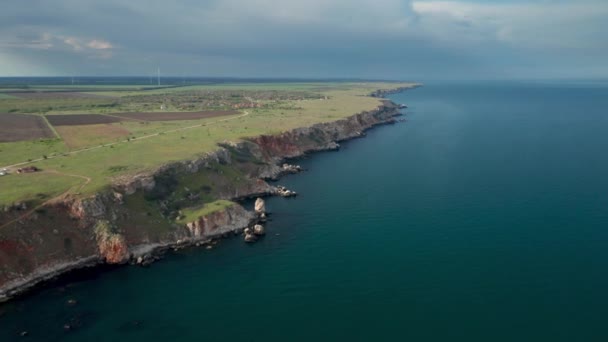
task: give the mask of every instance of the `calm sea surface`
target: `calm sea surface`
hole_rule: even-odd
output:
[[[407,122],[371,130],[366,138],[344,143],[341,152],[320,153],[300,162],[309,171],[282,179],[280,183],[301,193],[296,200],[273,198],[266,203],[273,220],[267,225],[268,235],[255,245],[245,245],[241,239],[224,240],[212,251],[196,249],[170,256],[148,268],[122,267],[62,281],[0,308],[0,341],[22,340],[18,332],[28,331],[27,341],[153,341],[298,341],[333,340],[360,341],[608,341],[608,84],[580,83],[437,83],[390,97],[396,102],[409,104]],[[71,307],[66,302],[73,297],[79,302]],[[65,333],[64,323],[75,327]]]

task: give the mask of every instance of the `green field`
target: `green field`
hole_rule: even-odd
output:
[[[18,167],[34,165],[48,172],[37,176],[12,174],[0,177],[0,206],[17,201],[54,196],[69,191],[83,195],[92,194],[109,185],[115,177],[152,170],[167,162],[189,159],[216,149],[218,143],[226,140],[237,141],[242,138],[275,133],[320,122],[334,121],[360,112],[376,108],[380,103],[379,99],[366,96],[374,90],[395,88],[408,85],[397,83],[265,83],[261,84],[231,84],[179,87],[143,90],[141,86],[97,86],[83,88],[93,95],[103,95],[109,98],[66,97],[60,91],[56,97],[52,93],[35,94],[26,99],[0,99],[0,113],[67,114],[71,113],[108,114],[127,112],[174,112],[237,109],[239,114],[194,120],[156,121],[124,121],[95,126],[60,126],[54,127],[62,138],[0,143],[0,168],[20,163],[31,163],[12,167],[12,172]],[[83,87],[38,87],[37,90],[67,90],[78,93]],[[90,182],[83,186],[83,179],[74,176],[90,178]]]

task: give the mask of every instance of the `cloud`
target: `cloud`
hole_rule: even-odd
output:
[[[76,38],[72,37],[68,37],[64,39],[63,42],[73,48],[74,51],[80,51],[83,49],[80,42]]]
[[[533,48],[578,49],[591,48],[601,42],[603,37],[608,31],[608,23],[605,19],[608,15],[608,4],[594,1],[544,2],[514,2],[482,3],[467,1],[414,1],[411,6],[421,19],[421,29],[434,35],[437,40],[443,36],[460,41],[483,41],[492,40],[512,45],[516,47]],[[604,49],[607,44],[600,44]]]
[[[112,44],[106,41],[102,40],[98,40],[94,39],[87,43],[87,46],[92,49],[101,50],[106,50],[111,49],[113,48]]]
[[[54,47],[54,45],[52,41],[53,39],[51,35],[47,33],[43,33],[40,37],[35,38],[23,37],[11,37],[12,41],[11,40],[3,41],[5,42],[0,41],[0,50],[5,49],[35,49],[48,50]]]
[[[42,0],[30,0],[27,5],[18,0],[5,0],[6,4],[0,14],[0,52],[13,56],[12,61],[26,58],[42,65],[46,64],[58,74],[69,72],[94,73],[144,74],[160,65],[166,72],[191,75],[339,77],[402,78],[478,77],[526,76],[534,73],[550,75],[559,69],[570,75],[589,74],[589,70],[606,70],[608,47],[604,37],[608,31],[608,2],[591,0],[569,1],[490,1],[386,0],[178,0],[171,2],[156,0],[104,0],[56,0],[52,7]],[[18,67],[0,63],[0,75]]]
[[[97,39],[89,39],[72,36],[55,35],[48,32],[44,32],[39,37],[31,39],[24,39],[4,45],[5,48],[36,49],[40,49],[49,50],[53,49],[58,50],[63,50],[68,49],[75,52],[91,52],[91,50],[110,50],[115,48],[109,41]]]

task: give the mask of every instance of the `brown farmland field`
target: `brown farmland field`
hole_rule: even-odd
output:
[[[46,117],[50,123],[54,126],[67,126],[76,125],[74,126],[86,125],[109,124],[127,120],[129,119],[106,115],[96,114],[75,114],[63,115],[60,114],[56,115],[47,115]]]
[[[42,117],[34,115],[16,114],[0,113],[0,142],[10,142],[40,139],[51,139],[56,137],[53,132]]]
[[[234,110],[217,110],[215,111],[185,112],[155,112],[145,113],[141,112],[139,113],[119,113],[113,114],[121,117],[141,121],[163,121],[186,120],[194,120],[213,117],[239,114],[239,112]]]
[[[97,124],[95,125],[69,125],[57,126],[56,130],[70,149],[77,149],[109,142],[122,138],[126,138],[130,133],[128,130],[117,125],[107,124]]]

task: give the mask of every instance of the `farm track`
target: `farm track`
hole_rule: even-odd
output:
[[[60,139],[62,138],[60,134],[59,134],[55,128],[49,121],[46,117],[45,115],[40,115],[42,118],[46,123],[49,129],[52,131],[56,138]]]
[[[123,118],[116,116],[112,116],[101,114],[54,114],[50,115],[43,115],[50,123],[55,126],[77,126],[84,125],[107,124],[116,123],[124,121],[128,121],[128,119]]]
[[[165,121],[195,120],[208,118],[238,114],[238,111],[232,110],[218,110],[214,111],[184,112],[144,112],[122,113],[113,113],[111,116],[128,120],[137,121],[144,121],[148,122]]]
[[[51,125],[58,126],[77,126],[103,124],[109,124],[128,121],[141,122],[175,121],[188,120],[196,120],[238,114],[238,112],[233,110],[228,110],[224,111],[211,111],[189,112],[149,112],[97,114],[48,114],[43,116]]]

